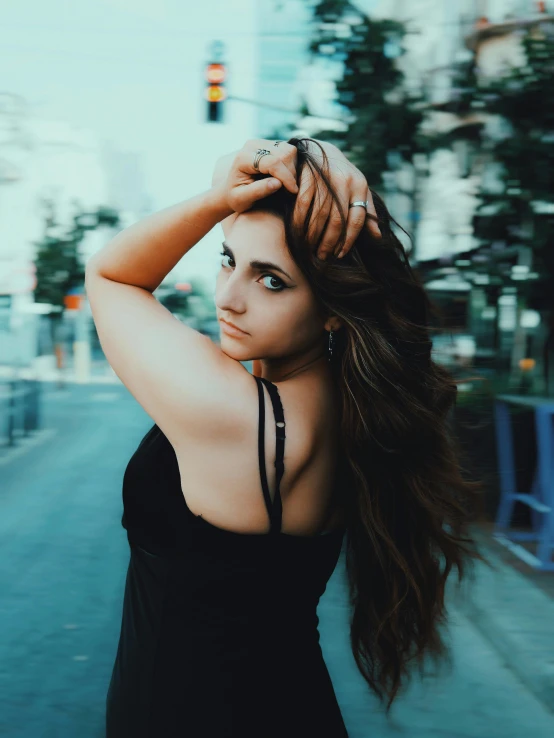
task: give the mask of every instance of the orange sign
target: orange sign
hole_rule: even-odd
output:
[[[64,304],[67,310],[78,310],[81,308],[82,300],[82,295],[77,294],[75,295],[66,295],[64,298]]]
[[[522,371],[529,371],[535,368],[535,363],[536,363],[534,359],[530,358],[524,358],[519,361],[519,366]]]

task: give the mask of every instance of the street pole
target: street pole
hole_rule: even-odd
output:
[[[86,384],[90,383],[91,375],[91,354],[88,330],[87,310],[84,308],[87,304],[85,296],[81,296],[80,305],[75,316],[75,339],[73,344],[74,362],[74,378],[76,383],[82,384]]]

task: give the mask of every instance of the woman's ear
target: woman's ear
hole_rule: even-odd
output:
[[[342,327],[343,323],[341,319],[336,316],[332,316],[325,322],[325,330],[330,331],[338,331]]]

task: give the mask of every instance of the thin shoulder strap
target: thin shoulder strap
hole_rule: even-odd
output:
[[[257,382],[259,401],[258,449],[261,483],[267,510],[270,518],[270,533],[279,533],[281,529],[282,517],[282,503],[280,493],[280,484],[284,471],[284,461],[285,425],[283,409],[279,394],[276,386],[266,379],[253,375]],[[267,387],[272,404],[276,425],[276,457],[274,462],[276,469],[276,487],[273,503],[270,496],[265,463],[265,400],[263,385]]]

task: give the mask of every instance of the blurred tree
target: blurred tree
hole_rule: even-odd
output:
[[[554,37],[534,31],[527,33],[522,42],[526,55],[526,64],[511,69],[505,76],[477,86],[475,100],[491,114],[501,116],[505,124],[501,135],[487,136],[483,142],[497,168],[497,178],[483,178],[480,194],[481,205],[476,215],[475,224],[476,234],[484,244],[499,243],[528,245],[533,251],[533,269],[541,274],[541,280],[533,285],[529,297],[537,308],[553,307],[552,296],[554,289],[554,251],[551,244],[554,221],[554,86],[552,82],[554,71]]]
[[[35,302],[51,304],[53,309],[48,315],[51,327],[51,334],[59,366],[62,361],[60,334],[65,306],[65,298],[71,291],[83,286],[85,273],[80,248],[86,232],[102,226],[117,227],[120,221],[118,213],[112,208],[101,206],[94,212],[88,213],[82,210],[78,200],[73,201],[76,209],[71,226],[66,231],[57,219],[55,201],[47,197],[42,199],[45,215],[43,239],[33,243],[36,247],[35,260],[37,285],[34,292]]]
[[[531,253],[529,274],[537,276],[529,279],[518,279],[517,286],[524,306],[541,311],[550,327],[544,352],[546,378],[548,374],[549,347],[554,343],[554,250],[552,244],[554,229],[554,84],[554,37],[551,30],[529,29],[522,41],[526,62],[510,69],[504,76],[485,82],[478,83],[472,105],[498,117],[502,124],[492,129],[493,135],[484,133],[483,146],[489,153],[496,168],[496,177],[483,177],[480,194],[481,204],[474,219],[475,232],[484,248],[519,247]],[[511,281],[511,274],[506,273],[506,282]]]
[[[215,307],[212,294],[209,293],[206,280],[199,277],[192,277],[183,282],[176,282],[172,276],[166,278],[155,292],[156,299],[171,312],[185,322],[193,318],[198,318],[200,314],[215,314]]]
[[[411,162],[413,154],[420,149],[421,141],[418,131],[423,116],[421,98],[409,92],[404,85],[404,76],[395,60],[405,52],[402,45],[406,30],[403,24],[394,20],[372,20],[347,0],[321,0],[314,6],[314,30],[310,48],[312,54],[344,63],[343,78],[336,82],[337,102],[349,111],[349,124],[346,132],[322,131],[316,137],[331,141],[340,147],[364,174],[371,187],[380,190],[384,182],[383,173],[404,162]]]
[[[173,314],[182,318],[186,318],[190,316],[189,305],[189,297],[192,293],[192,290],[187,292],[177,288],[174,286],[168,286],[166,287],[159,288],[159,292],[156,296],[160,303],[165,307]]]

